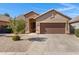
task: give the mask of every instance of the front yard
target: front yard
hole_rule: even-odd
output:
[[[23,52],[27,51],[27,50],[29,46],[27,46],[31,43],[27,40],[15,41],[13,41],[11,37],[8,37],[11,35],[5,34],[4,35],[0,35],[0,52]]]
[[[8,37],[12,35],[8,34],[6,34],[2,35],[1,33],[0,38],[0,54],[79,54],[79,38],[78,38],[74,35],[60,34],[23,34],[19,36],[21,36],[21,40],[19,41],[14,41],[10,38],[12,37]]]

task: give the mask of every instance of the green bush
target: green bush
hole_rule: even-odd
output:
[[[79,29],[75,29],[75,34],[78,38],[79,36]]]
[[[21,40],[20,39],[20,36],[14,36],[13,35],[12,40],[17,41]]]

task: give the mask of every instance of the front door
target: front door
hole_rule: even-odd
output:
[[[36,31],[36,23],[35,19],[30,19],[29,22],[29,27],[30,33],[35,33]]]

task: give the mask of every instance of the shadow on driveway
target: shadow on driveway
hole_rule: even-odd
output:
[[[28,38],[28,40],[34,42],[32,41],[36,41],[41,42],[46,40],[48,38],[40,37],[36,37],[32,38]]]

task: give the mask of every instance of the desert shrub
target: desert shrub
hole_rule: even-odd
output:
[[[79,29],[75,29],[75,34],[78,38],[79,36]]]
[[[13,35],[12,40],[17,41],[21,40],[20,39],[20,36],[14,36]]]
[[[75,30],[75,27],[74,27],[70,25],[70,33],[73,34],[74,34]]]
[[[7,28],[6,31],[6,33],[13,33],[13,32],[11,28]]]
[[[7,26],[1,26],[0,29],[0,33],[12,33],[12,29]]]
[[[6,33],[13,33],[12,28],[8,26],[5,27]]]

